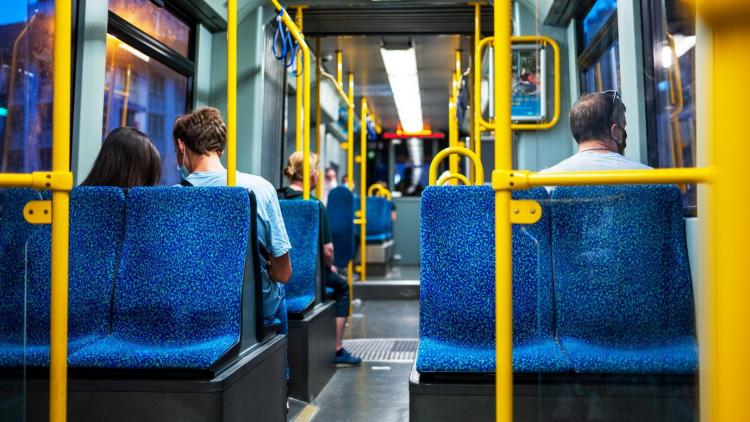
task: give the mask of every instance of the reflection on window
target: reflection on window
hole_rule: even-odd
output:
[[[585,47],[590,43],[612,15],[613,15],[617,8],[617,0],[597,0],[583,20],[583,42]]]
[[[162,160],[162,174],[161,183],[167,185],[179,184],[179,176],[176,170],[175,154],[171,134],[172,124],[177,116],[184,113],[186,109],[187,78],[112,36],[107,35],[107,66],[105,84],[104,123],[104,136],[117,127],[132,126],[146,133],[160,152]]]
[[[599,92],[607,90],[616,90],[621,91],[620,65],[619,50],[619,45],[616,41],[612,46],[607,49],[604,53],[594,64],[583,70],[582,75],[582,86],[581,88],[583,93],[594,92]]]
[[[149,0],[109,0],[109,10],[126,20],[131,24],[184,56],[188,56],[190,27],[165,9],[157,6]]]
[[[27,172],[51,169],[52,133],[52,90],[53,68],[52,61],[54,2],[50,0],[17,0],[2,3],[0,15],[0,172]]]
[[[652,19],[653,37],[654,70],[656,90],[656,145],[650,145],[650,149],[656,148],[657,162],[651,164],[657,167],[696,167],[695,60],[695,7],[688,2],[668,1],[656,13],[663,13],[664,19]],[[682,185],[685,207],[696,207],[696,185]]]

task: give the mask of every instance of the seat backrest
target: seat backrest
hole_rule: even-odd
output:
[[[387,226],[390,219],[389,203],[386,198],[372,196],[367,198],[367,236],[377,236],[385,238],[387,235]]]
[[[111,299],[124,231],[125,217],[125,197],[122,189],[111,187],[79,187],[72,190],[70,197],[69,256],[69,329],[68,336],[71,341],[87,336],[106,334],[110,325]],[[50,308],[50,283],[51,227],[43,224],[30,238],[28,244],[26,271],[28,305],[27,326],[29,342],[33,344],[49,344]]]
[[[115,284],[113,329],[118,335],[131,341],[149,344],[178,345],[226,336],[240,338],[242,292],[251,216],[248,189],[223,187],[150,187],[129,189],[126,202],[127,215],[121,262]]]
[[[657,342],[676,336],[689,336],[694,334],[693,297],[679,190],[675,186],[663,185],[644,186],[612,186],[556,188],[552,194],[552,238],[556,280],[557,329],[560,337],[575,337],[611,345],[635,345]]]
[[[27,242],[33,231],[41,227],[29,224],[24,218],[23,209],[27,202],[43,199],[41,193],[30,189],[0,189],[0,341],[13,343],[22,341],[24,336],[24,318],[25,282],[24,277],[25,257],[25,249]]]
[[[494,347],[494,285],[495,281],[494,260],[494,192],[490,186],[444,186],[427,188],[422,194],[421,223],[422,258],[420,296],[420,335],[460,344],[481,347]],[[551,336],[552,324],[552,287],[549,257],[549,216],[543,213],[542,219],[534,225],[513,227],[513,269],[514,343],[522,343],[543,336]],[[515,198],[546,199],[546,192],[535,190],[529,193],[516,193]]]
[[[318,201],[310,200],[280,200],[282,214],[292,248],[290,255],[292,267],[292,276],[286,286],[286,298],[310,297],[314,298],[317,294],[319,262],[320,258],[319,250],[320,246],[320,207]]]
[[[354,201],[354,196],[350,190],[344,186],[340,186],[329,191],[327,209],[332,235],[332,242],[334,246],[334,265],[341,268],[345,268],[354,257],[355,244],[354,227],[353,223],[355,206]]]

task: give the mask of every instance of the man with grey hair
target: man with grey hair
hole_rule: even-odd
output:
[[[552,167],[542,170],[542,172],[589,171],[599,170],[652,169],[650,167],[622,156],[626,146],[627,133],[625,129],[626,123],[625,113],[626,109],[617,90],[586,94],[575,103],[570,113],[570,126],[572,134],[578,146],[577,153]]]

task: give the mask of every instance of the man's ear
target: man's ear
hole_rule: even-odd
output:
[[[610,137],[611,139],[615,140],[616,143],[618,143],[622,141],[615,135],[617,134],[616,130],[618,126],[617,124],[613,123],[610,127],[610,133],[609,131]]]
[[[179,138],[177,138],[177,145],[180,153],[184,155],[186,150],[186,146],[184,142]]]

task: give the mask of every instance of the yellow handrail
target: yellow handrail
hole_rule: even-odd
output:
[[[497,188],[516,190],[539,186],[571,186],[594,185],[629,184],[655,184],[692,183],[709,183],[714,173],[711,168],[671,168],[667,169],[631,170],[578,171],[574,172],[552,172],[538,173],[519,170],[514,170],[507,173],[493,173],[493,185]]]
[[[482,73],[482,50],[489,45],[494,43],[494,37],[487,37],[480,40],[476,43],[474,54],[474,77],[475,81],[474,88],[474,96],[473,113],[475,117],[474,122],[475,126],[474,130],[477,137],[481,137],[481,132],[485,130],[494,130],[493,122],[484,120],[482,113],[481,91]],[[475,145],[475,150],[481,157],[481,142],[480,145]]]
[[[429,171],[429,185],[436,185],[438,179],[437,174],[438,169],[442,161],[447,157],[453,155],[461,155],[469,158],[474,165],[476,177],[474,181],[475,185],[484,185],[484,170],[480,159],[474,152],[464,147],[449,147],[436,154],[431,163]]]
[[[304,100],[301,106],[298,100],[297,111],[297,115],[302,117],[298,121],[297,132],[299,137],[300,130],[304,134],[301,143],[303,154],[303,199],[308,200],[310,199],[310,130],[310,66],[311,62],[310,53],[310,49],[305,41],[305,37],[286,11],[277,0],[270,0],[277,11],[282,12],[281,16],[282,22],[289,30],[290,33],[300,47],[303,63],[302,82],[303,98]],[[297,15],[301,21],[302,6],[297,8]],[[297,85],[297,95],[299,96],[301,86]],[[297,150],[300,150],[298,143]]]
[[[461,50],[455,50],[455,66],[453,78],[453,83],[451,89],[451,94],[449,102],[449,147],[454,147],[459,146],[459,125],[457,116],[458,104],[458,98],[460,91],[460,87],[462,75],[461,68]],[[449,162],[449,169],[451,173],[458,173],[459,163],[459,159],[458,155],[451,155]]]
[[[227,186],[236,186],[236,177],[237,167],[236,163],[237,149],[237,65],[238,10],[237,0],[228,0],[227,5],[227,148]]]
[[[469,90],[471,94],[470,103],[473,111],[469,113],[470,117],[470,134],[471,144],[470,149],[476,152],[481,158],[481,131],[477,130],[476,114],[473,110],[476,104],[475,99],[477,95],[477,85],[481,85],[481,68],[479,70],[479,76],[477,79],[477,72],[476,55],[474,55],[472,60],[471,83],[472,89]],[[476,52],[476,47],[481,39],[481,12],[482,2],[469,3],[474,9],[474,26],[473,51]],[[476,177],[474,169],[472,167],[470,174],[472,180]],[[481,93],[481,86],[479,88]]]
[[[745,299],[750,295],[750,287],[747,263],[750,226],[746,207],[741,205],[750,195],[750,186],[747,182],[747,157],[736,149],[746,138],[742,131],[737,130],[737,123],[747,120],[744,99],[750,95],[750,85],[737,82],[737,73],[750,67],[750,57],[747,53],[747,47],[750,43],[750,3],[745,0],[698,0],[697,10],[706,27],[700,36],[707,36],[697,50],[708,57],[696,58],[696,64],[703,66],[700,83],[706,88],[699,104],[709,122],[705,136],[707,147],[697,156],[708,163],[700,164],[717,168],[710,187],[699,189],[699,220],[702,225],[703,258],[701,288],[703,299],[705,321],[698,326],[701,363],[699,372],[701,396],[700,406],[702,421],[733,421],[750,420],[750,385],[746,382],[750,369],[747,351],[750,344],[750,310]]]
[[[348,107],[347,132],[347,186],[350,190],[354,189],[354,107]],[[349,73],[348,78],[349,91],[348,94],[351,105],[354,104],[354,77],[353,73]]]
[[[447,181],[452,180],[456,180],[460,181],[467,186],[471,185],[470,180],[464,175],[460,173],[450,173],[442,175],[437,181],[435,185],[440,186],[444,185]]]
[[[319,36],[315,40],[316,70],[316,81],[315,86],[316,104],[315,135],[316,151],[319,158],[318,163],[319,179],[315,189],[317,198],[322,199],[323,187],[323,180],[319,177],[324,177],[325,171],[322,150],[323,141],[321,138],[321,110],[320,91],[322,67],[321,58],[321,40]]]
[[[362,97],[361,104],[360,155],[360,209],[358,217],[358,221],[360,226],[360,266],[358,267],[360,275],[360,281],[366,280],[366,236],[367,216],[366,201],[367,187],[366,188],[367,179],[367,117],[369,113],[369,109],[366,97]]]
[[[392,200],[392,196],[391,191],[379,183],[375,183],[370,186],[367,191],[367,197],[376,196],[380,196],[385,197],[388,201]]]
[[[336,77],[322,70],[321,69],[320,75],[331,82],[340,98],[349,108],[354,108],[354,103],[349,100],[347,93],[344,92],[343,87],[338,84]]]

